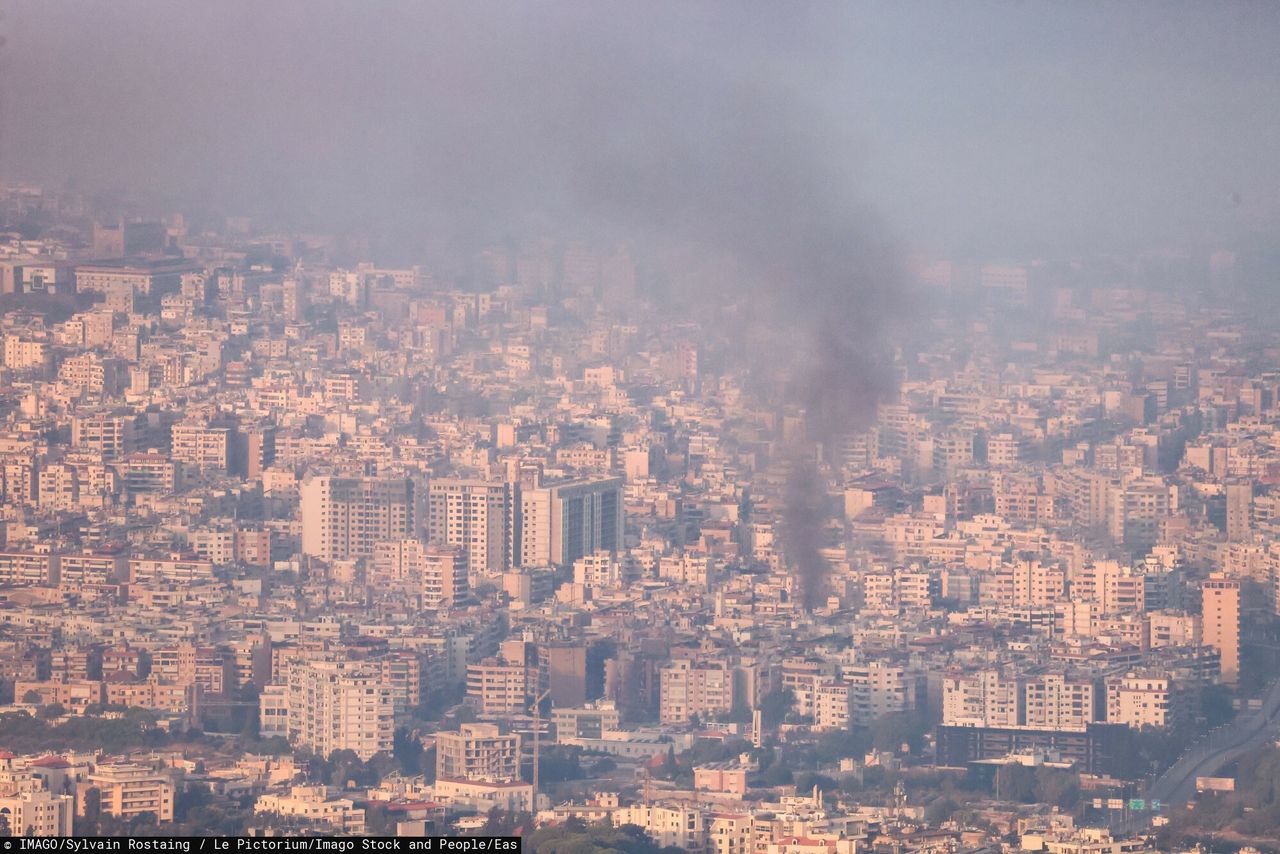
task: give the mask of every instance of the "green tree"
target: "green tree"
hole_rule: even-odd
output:
[[[681,768],[675,754],[674,745],[670,745],[662,765],[654,772],[654,776],[660,779],[669,780],[673,780],[680,772]]]
[[[888,713],[879,717],[871,723],[871,736],[873,747],[878,750],[898,752],[905,744],[912,753],[918,751],[922,745],[929,726],[926,716],[918,711]]]
[[[157,814],[148,811],[136,814],[128,822],[128,829],[129,835],[144,835],[146,830],[156,827],[158,823]]]
[[[866,729],[835,730],[823,733],[819,738],[814,748],[818,756],[827,759],[840,759],[854,757],[862,757],[871,746],[871,740]]]
[[[793,691],[789,688],[775,690],[763,697],[760,704],[762,715],[762,722],[765,727],[772,728],[781,724],[787,714],[795,704],[795,697]]]
[[[1209,727],[1217,727],[1230,721],[1235,716],[1235,711],[1230,690],[1222,685],[1210,685],[1202,689],[1200,693],[1200,712]]]
[[[541,750],[539,758],[540,783],[553,783],[581,779],[584,775],[580,762],[580,749],[573,747],[567,747],[552,745]]]
[[[794,778],[794,784],[798,792],[809,793],[816,785],[821,792],[831,792],[837,790],[839,787],[836,781],[825,775],[809,772],[804,772]]]
[[[1067,770],[1041,767],[1035,771],[1036,802],[1054,805],[1065,810],[1075,809],[1080,800],[1080,783],[1078,774]]]
[[[416,732],[405,727],[400,727],[395,730],[393,738],[393,756],[399,765],[401,772],[408,776],[415,776],[421,773],[424,750],[421,741],[417,736]]]
[[[395,829],[394,822],[388,812],[386,803],[374,801],[369,801],[365,807],[365,813],[366,827],[369,833],[376,836],[394,835]]]
[[[53,720],[64,717],[67,713],[65,707],[60,703],[51,703],[41,707],[37,712],[36,717],[41,720]]]
[[[791,770],[782,763],[778,762],[771,765],[760,773],[758,779],[761,784],[768,787],[791,785],[794,781],[794,776]]]
[[[590,776],[594,778],[602,777],[616,770],[618,766],[616,761],[612,757],[604,756],[594,761],[590,769]]]
[[[211,801],[211,793],[209,787],[202,783],[193,783],[179,791],[174,800],[174,819],[178,822],[185,821],[190,813],[199,808],[207,806]]]
[[[74,830],[77,835],[90,836],[96,836],[101,835],[101,791],[96,787],[89,787],[84,794],[82,814],[74,818]]]
[[[332,751],[329,757],[328,784],[340,788],[346,788],[349,783],[359,786],[369,784],[371,776],[364,763],[353,750],[346,749]]]
[[[615,827],[604,823],[588,826],[580,821],[570,820],[561,824],[541,828],[526,838],[530,850],[543,854],[589,854],[593,852],[608,852],[612,854],[679,854],[680,849],[673,847],[660,847],[640,828],[634,825]]]
[[[260,735],[260,722],[257,707],[250,707],[247,712],[243,714],[240,735],[249,740],[258,740]]]
[[[532,816],[526,812],[510,812],[494,806],[487,815],[486,821],[478,833],[482,836],[510,836],[519,828],[532,826]]]
[[[999,766],[995,776],[994,793],[999,800],[1009,802],[1032,803],[1036,802],[1036,775],[1033,769],[1018,763],[1012,763]]]

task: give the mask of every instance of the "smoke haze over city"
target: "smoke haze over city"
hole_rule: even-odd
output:
[[[1002,3],[378,3],[309,2],[176,4],[133,0],[109,4],[15,0],[6,8],[4,174],[146,196],[176,207],[271,216],[297,224],[376,231],[398,249],[428,229],[483,233],[595,215],[574,186],[581,168],[663,157],[652,141],[670,131],[706,156],[742,130],[789,134],[818,154],[900,233],[929,250],[1001,255],[1147,248],[1181,240],[1227,242],[1247,239],[1280,225],[1280,168],[1270,153],[1280,141],[1280,62],[1273,47],[1280,34],[1280,11],[1271,3],[1106,3],[1093,6]]]

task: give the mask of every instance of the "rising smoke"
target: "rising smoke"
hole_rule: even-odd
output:
[[[648,83],[637,88],[606,76],[607,86],[586,92],[585,104],[606,102],[628,94],[602,143],[583,151],[571,185],[582,205],[632,232],[691,241],[734,257],[745,272],[740,286],[776,320],[782,340],[791,340],[801,351],[789,387],[805,414],[805,432],[787,449],[791,470],[784,493],[782,543],[806,609],[824,601],[830,568],[821,551],[826,521],[826,481],[817,468],[817,447],[830,459],[839,437],[866,426],[893,385],[888,349],[894,328],[901,326],[910,309],[900,256],[877,217],[860,198],[855,170],[856,148],[814,104],[778,80],[752,72],[750,64],[707,62],[704,56],[693,69],[678,60],[650,66]],[[623,57],[623,67],[645,66],[643,58]]]
[[[552,230],[663,246],[690,245],[734,258],[742,274],[737,298],[752,302],[799,354],[788,388],[806,413],[806,436],[789,450],[796,473],[787,492],[784,540],[808,604],[820,601],[826,570],[818,551],[824,517],[824,479],[812,465],[814,444],[829,450],[838,436],[864,425],[890,386],[885,354],[892,325],[907,313],[899,253],[859,191],[865,155],[823,98],[825,69],[838,64],[850,15],[833,3],[388,3],[329,2],[229,3],[197,8],[143,0],[125,0],[107,16],[81,4],[23,4],[18,10],[24,43],[67,40],[77,61],[50,62],[40,91],[66,91],[31,108],[28,122],[57,122],[59,110],[93,128],[93,146],[67,154],[63,168],[90,183],[114,175],[132,187],[153,186],[179,206],[255,212],[285,226],[362,229],[411,262],[428,240],[474,246],[550,224]],[[118,13],[132,21],[128,40],[98,38]],[[80,137],[49,133],[54,147]]]

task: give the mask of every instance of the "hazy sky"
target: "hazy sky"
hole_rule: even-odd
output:
[[[382,229],[412,240],[422,229],[519,230],[535,215],[549,224],[579,216],[627,222],[626,196],[649,186],[640,227],[662,215],[705,218],[712,195],[736,212],[729,228],[749,228],[741,209],[770,205],[780,193],[831,194],[822,204],[857,204],[908,246],[989,256],[1121,250],[1187,242],[1206,245],[1277,233],[1280,209],[1280,4],[1272,2],[853,3],[481,2],[219,2],[10,0],[4,4],[0,176],[93,188],[138,188],[174,207],[263,214],[301,226]],[[689,206],[668,201],[692,181]],[[803,206],[792,198],[779,212],[789,216]],[[764,189],[740,185],[757,172]]]

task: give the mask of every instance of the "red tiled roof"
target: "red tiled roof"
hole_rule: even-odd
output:
[[[66,768],[71,767],[69,762],[64,757],[51,755],[34,761],[30,763],[32,767],[55,768]]]

